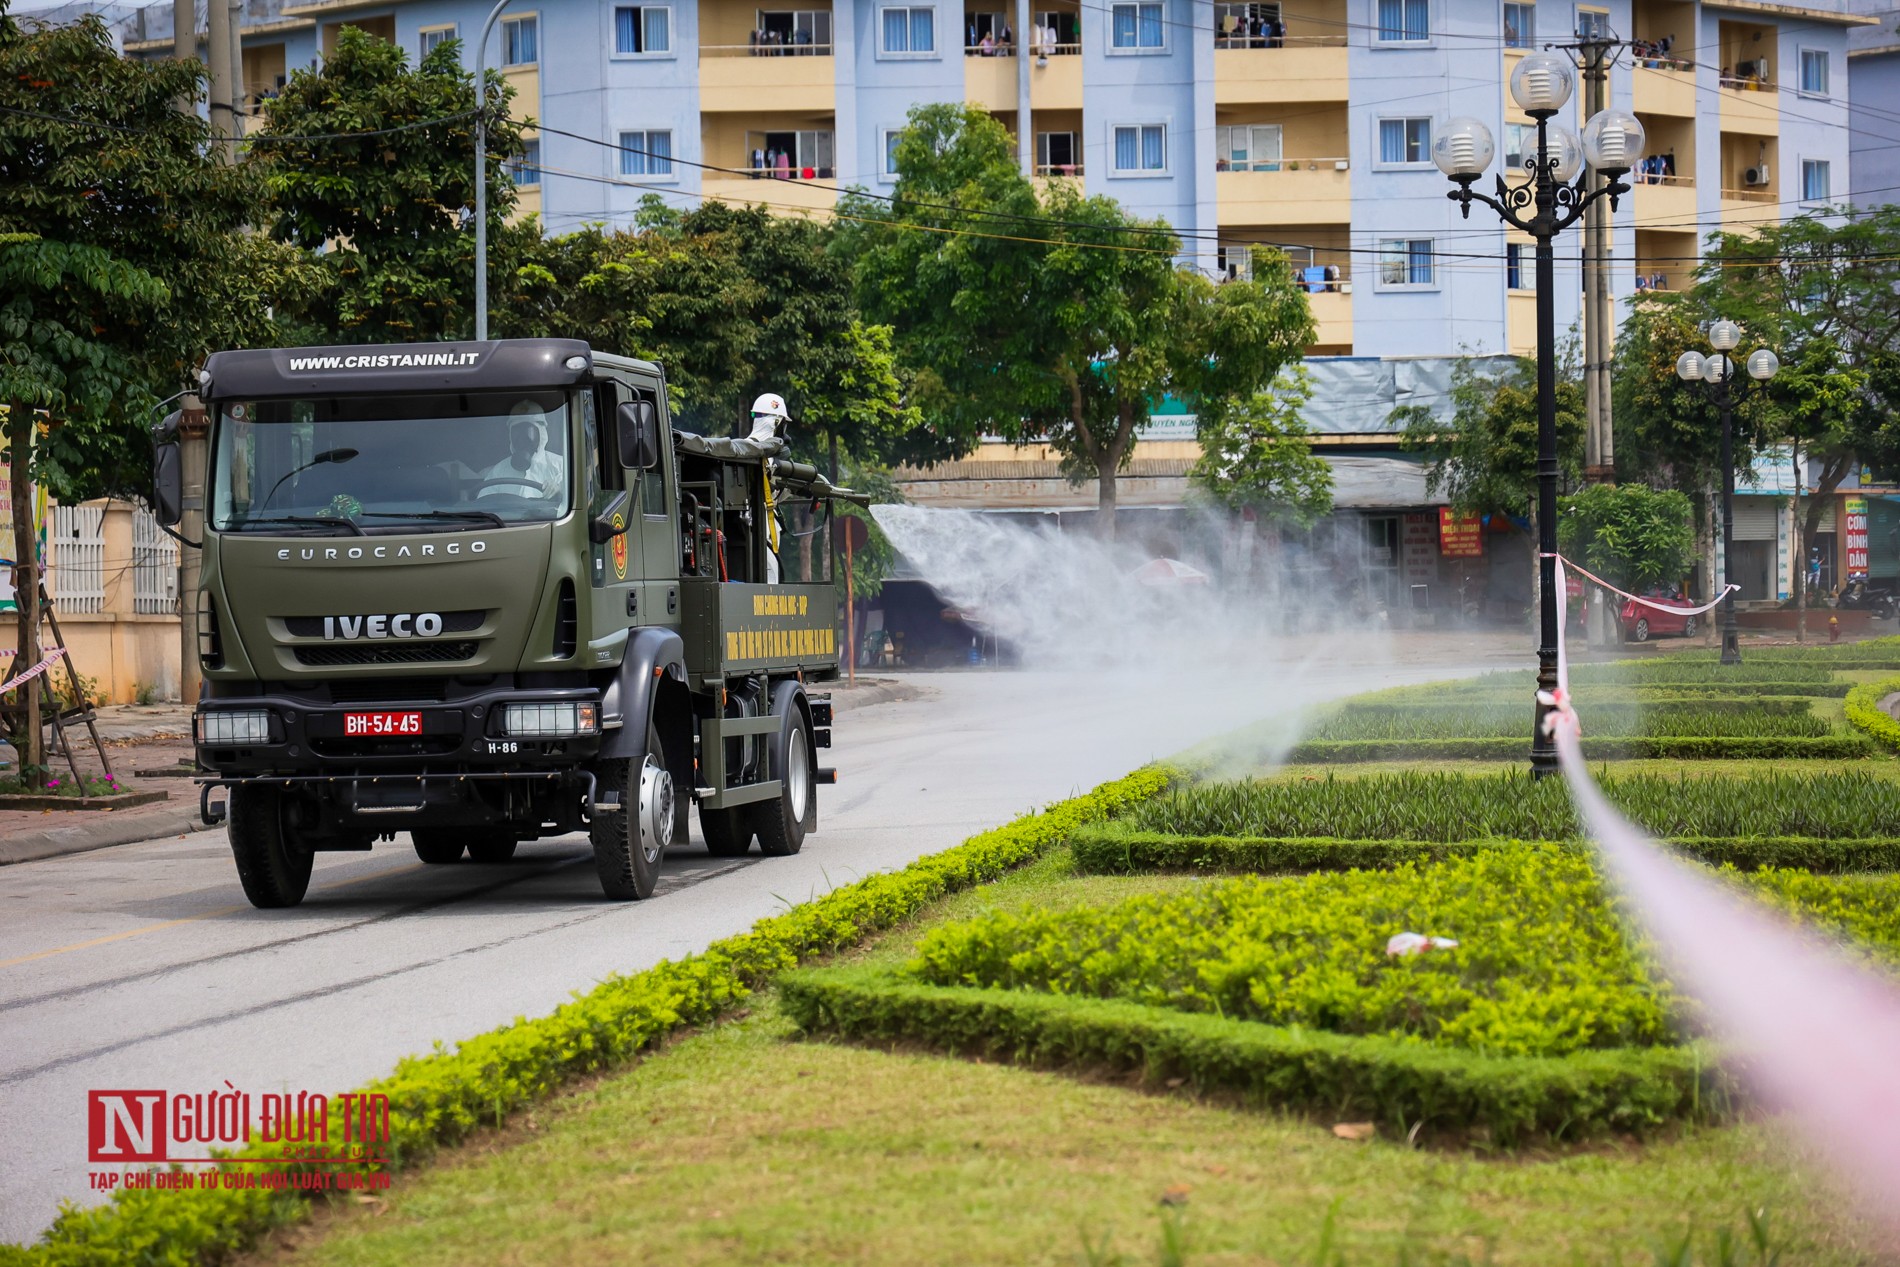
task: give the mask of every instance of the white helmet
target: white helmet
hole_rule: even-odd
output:
[[[783,421],[789,421],[789,414],[783,397],[774,393],[766,393],[759,396],[752,405],[751,412],[753,418],[769,417]]]

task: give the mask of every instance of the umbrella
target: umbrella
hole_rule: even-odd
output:
[[[1131,574],[1134,579],[1146,586],[1207,585],[1211,579],[1210,575],[1182,561],[1170,558],[1157,558],[1143,565]]]

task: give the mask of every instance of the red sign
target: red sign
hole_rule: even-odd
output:
[[[1440,508],[1440,550],[1445,557],[1479,557],[1483,555],[1481,519],[1476,515],[1456,515],[1449,507]]]
[[[422,734],[422,714],[418,711],[401,712],[353,712],[345,714],[345,733],[349,738],[362,736],[377,737],[416,735]]]
[[[167,1094],[159,1090],[115,1090],[111,1091],[88,1091],[88,1160],[94,1162],[158,1162],[168,1158],[167,1111]]]
[[[1866,573],[1869,567],[1868,548],[1868,511],[1867,500],[1863,497],[1850,497],[1845,500],[1845,517],[1846,525],[1845,538],[1846,568],[1849,574]]]

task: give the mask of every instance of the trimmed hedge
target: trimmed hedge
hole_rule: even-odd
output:
[[[1860,735],[1850,734],[1819,736],[1681,736],[1589,738],[1587,732],[1582,745],[1585,757],[1592,760],[1641,759],[1815,759],[1848,760],[1873,756],[1877,750]],[[1532,740],[1528,733],[1518,738],[1450,738],[1403,740],[1318,740],[1299,743],[1284,757],[1288,764],[1323,764],[1423,760],[1511,760],[1524,756]]]
[[[1879,707],[1880,700],[1900,689],[1900,677],[1857,685],[1847,693],[1844,706],[1848,722],[1887,749],[1900,749],[1900,722]]]
[[[1165,835],[1107,824],[1079,827],[1068,839],[1079,872],[1120,875],[1160,872],[1241,873],[1301,873],[1326,870],[1383,869],[1409,862],[1440,861],[1484,849],[1517,846],[1519,841],[1489,839],[1452,842],[1311,837],[1281,838]],[[1818,874],[1900,871],[1900,839],[1821,839],[1809,837],[1763,837],[1759,838],[1684,838],[1669,842],[1680,853],[1701,862],[1751,871],[1771,867],[1801,868]],[[1583,848],[1572,840],[1565,847]]]
[[[1255,1103],[1380,1122],[1402,1137],[1418,1122],[1431,1134],[1483,1132],[1500,1144],[1567,1139],[1608,1132],[1642,1132],[1669,1122],[1724,1118],[1736,1099],[1734,1086],[1698,1047],[1663,1047],[1582,1052],[1560,1058],[1494,1057],[1417,1042],[1265,1025],[1124,1002],[1045,994],[918,985],[888,970],[857,967],[788,973],[777,982],[784,1007],[805,1030],[873,1043],[910,1042],[1032,1066],[1137,1073],[1151,1085],[1184,1079],[1197,1090],[1240,1094]]]
[[[436,1149],[549,1094],[576,1077],[624,1063],[682,1026],[708,1021],[800,961],[838,950],[895,925],[944,895],[985,882],[1041,855],[1085,824],[1100,821],[1162,791],[1174,775],[1166,768],[1150,767],[891,872],[871,876],[757,923],[749,932],[716,942],[703,954],[607,981],[542,1018],[524,1020],[422,1057],[404,1059],[392,1075],[361,1090],[390,1096],[392,1170],[413,1166]],[[52,1265],[140,1263],[176,1267],[221,1259],[242,1249],[269,1228],[301,1218],[308,1205],[299,1195],[221,1188],[211,1191],[118,1190],[108,1205],[84,1209],[68,1205],[24,1261]]]
[[[1725,683],[1706,681],[1646,681],[1586,683],[1574,689],[1581,709],[1594,700],[1633,700],[1644,703],[1692,703],[1707,699],[1736,699],[1759,696],[1778,697],[1841,697],[1851,690],[1853,683],[1831,679],[1794,681],[1760,680]],[[1483,679],[1433,684],[1432,688],[1407,686],[1371,695],[1363,698],[1385,703],[1428,703],[1447,704],[1528,698],[1534,690],[1534,680],[1527,676],[1520,682],[1505,683]]]

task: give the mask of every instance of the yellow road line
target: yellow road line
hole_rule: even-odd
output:
[[[191,923],[224,916],[252,909],[248,904],[233,905],[192,916],[168,921],[1,961],[0,970],[60,954],[108,944]],[[420,870],[423,864],[416,863],[387,871],[381,871],[323,886],[324,890],[337,889],[372,879],[380,879]]]

